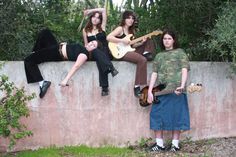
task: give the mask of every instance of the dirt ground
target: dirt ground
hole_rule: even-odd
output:
[[[147,153],[147,157],[236,157],[236,137],[232,137],[230,138],[225,138],[209,139],[197,141],[192,141],[189,139],[183,140],[181,143],[181,149],[180,151],[176,153],[166,152],[153,152]],[[140,145],[133,148],[134,149],[143,152],[147,147],[147,146],[151,144],[151,143],[146,142],[148,143],[144,143],[141,147]]]

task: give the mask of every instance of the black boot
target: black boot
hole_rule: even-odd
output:
[[[142,55],[148,60],[146,61],[152,61],[153,59],[153,57],[152,53],[148,52],[148,53]]]
[[[136,87],[134,87],[134,95],[139,98],[141,94],[140,86]]]
[[[119,73],[114,67],[111,71],[111,75],[114,77],[115,76]]]
[[[102,89],[101,96],[105,96],[109,95],[109,92],[108,87],[102,87]]]
[[[42,87],[40,87],[40,92],[39,97],[42,98],[43,98],[51,84],[51,82],[49,81],[44,81]]]

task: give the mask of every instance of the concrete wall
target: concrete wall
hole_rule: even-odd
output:
[[[133,96],[133,88],[135,72],[135,65],[125,62],[113,62],[115,67],[119,70],[119,74],[113,78],[109,75],[110,91],[110,95],[105,97],[100,96],[101,92],[98,83],[98,71],[95,62],[88,62],[82,66],[70,82],[70,86],[62,88],[58,85],[65,76],[73,64],[73,62],[64,62],[56,63],[49,63],[41,64],[40,68],[45,79],[52,81],[52,85],[43,99],[37,97],[28,104],[31,111],[30,117],[22,120],[34,134],[33,136],[19,141],[14,150],[33,149],[54,145],[58,146],[86,144],[92,146],[110,145],[123,146],[130,143],[132,144],[144,137],[144,138],[153,137],[153,133],[149,128],[149,117],[150,107],[144,108],[139,106],[138,99]],[[201,93],[188,94],[191,119],[191,130],[183,134],[182,138],[191,137],[195,140],[204,138],[236,136],[236,78],[230,79],[226,79],[228,64],[226,63],[191,62],[191,69],[188,82],[203,83],[203,89]],[[23,62],[7,62],[4,67],[0,70],[0,74],[5,74],[9,76],[10,81],[12,81],[19,87],[25,86],[27,93],[39,93],[38,84],[27,84],[26,81]],[[7,140],[0,138],[0,146],[1,150],[6,150],[8,144]],[[148,65],[148,78],[150,78],[152,65],[150,61]]]

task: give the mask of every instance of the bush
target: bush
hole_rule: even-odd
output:
[[[9,147],[9,149],[13,149],[11,148],[16,144],[16,140],[32,135],[31,131],[27,130],[26,126],[19,121],[21,117],[28,117],[29,115],[29,110],[27,106],[27,102],[35,97],[35,94],[27,95],[26,96],[24,88],[17,88],[14,84],[14,83],[8,81],[8,77],[4,75],[0,75],[0,97],[1,95],[0,102],[0,136],[7,138],[10,140]]]
[[[235,19],[236,11],[236,3],[234,2],[228,2],[221,7],[222,11],[219,13],[218,18],[213,29],[208,31],[207,34],[209,38],[208,39],[208,40],[203,42],[203,46],[209,51],[208,56],[209,60],[221,61],[232,62],[232,69],[231,67],[232,72],[236,73],[236,17]]]

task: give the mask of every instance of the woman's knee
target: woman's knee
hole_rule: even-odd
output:
[[[139,60],[140,63],[145,64],[147,63],[147,59],[143,56],[141,56]]]
[[[88,55],[83,53],[80,53],[78,57],[79,58],[81,58],[79,59],[85,61],[88,60]]]
[[[53,35],[52,34],[52,33],[50,29],[46,28],[45,28],[41,30],[39,34],[43,36]]]

